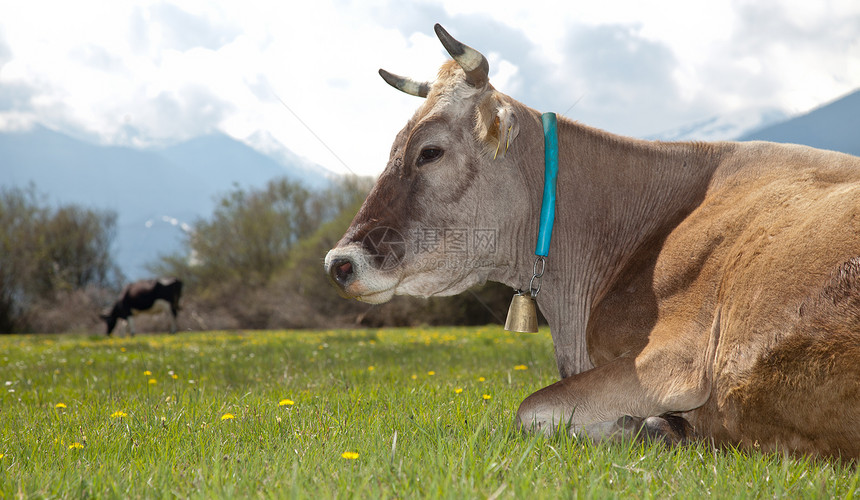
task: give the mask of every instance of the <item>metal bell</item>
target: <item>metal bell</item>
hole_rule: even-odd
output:
[[[535,300],[529,292],[518,292],[513,298],[509,308],[504,329],[510,331],[524,333],[534,333],[538,331],[537,320],[536,304]]]

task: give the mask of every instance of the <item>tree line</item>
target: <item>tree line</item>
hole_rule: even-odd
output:
[[[399,296],[387,304],[373,306],[340,298],[323,271],[324,254],[338,242],[372,186],[372,178],[341,177],[324,190],[310,190],[283,177],[257,189],[235,188],[218,198],[213,214],[194,222],[178,253],[159,258],[148,266],[153,276],[176,276],[184,281],[180,329],[250,329],[463,324],[483,324],[503,321],[511,291],[501,285],[487,285],[458,296],[426,300]],[[124,280],[109,250],[116,230],[116,213],[89,210],[73,205],[47,209],[32,189],[0,189],[0,332],[37,331],[75,331],[99,329],[97,314],[114,299]]]
[[[81,329],[93,323],[93,316],[82,317],[79,311],[86,311],[95,307],[103,300],[106,290],[115,289],[121,284],[122,276],[109,251],[115,234],[117,217],[114,212],[93,210],[74,205],[50,208],[39,197],[34,186],[26,188],[0,188],[0,333]]]

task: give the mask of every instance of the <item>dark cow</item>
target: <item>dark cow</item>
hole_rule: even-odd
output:
[[[118,319],[124,319],[132,336],[135,334],[133,317],[139,314],[148,314],[170,312],[171,316],[171,325],[170,332],[175,333],[177,329],[176,317],[179,310],[179,305],[182,289],[182,282],[175,278],[158,278],[160,279],[141,280],[128,285],[121,292],[118,299],[114,304],[109,313],[100,315],[107,325],[107,335],[111,334],[116,324]]]
[[[537,303],[550,325],[561,380],[534,393],[522,402],[515,421],[525,430],[550,433],[563,428],[595,438],[610,437],[641,427],[671,437],[695,436],[724,444],[808,454],[860,457],[860,158],[801,146],[758,142],[660,142],[621,137],[560,117],[557,132],[559,163],[555,228]],[[526,290],[536,269],[534,252],[544,181],[545,138],[540,113],[496,90],[489,82],[487,59],[437,26],[436,33],[454,60],[444,64],[432,85],[381,72],[389,84],[425,99],[392,144],[389,163],[341,241],[326,255],[326,270],[344,295],[373,303],[385,302],[396,294],[427,296],[456,294],[489,280]],[[496,235],[495,245],[476,245],[481,231]]]

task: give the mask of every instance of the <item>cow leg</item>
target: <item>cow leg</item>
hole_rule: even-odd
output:
[[[710,396],[713,360],[719,335],[719,315],[718,313],[710,333],[698,338],[668,338],[656,332],[652,333],[651,341],[636,357],[624,356],[592,369],[566,378],[534,393],[524,400],[517,413],[516,423],[526,430],[551,434],[563,428],[576,435],[586,435],[594,439],[603,439],[618,434],[630,433],[631,423],[622,418],[630,415],[642,420],[644,433],[670,442],[683,439],[688,430],[685,423],[665,414],[688,411],[701,406]]]
[[[175,307],[174,309],[172,305],[171,308],[171,315],[170,320],[171,318],[170,332],[171,334],[175,334],[177,330],[177,317]]]
[[[655,384],[650,388],[635,377],[632,359],[611,363],[565,379],[542,389],[531,395],[520,405],[516,419],[518,425],[526,430],[551,434],[564,428],[572,434],[598,440],[640,436],[672,443],[681,442],[687,435],[687,427],[682,418],[662,416],[668,413],[693,409],[703,403],[709,388],[696,383],[686,388],[672,387],[670,392],[661,394],[665,389],[675,384]]]
[[[127,329],[131,336],[133,337],[135,334],[135,330],[134,325],[133,316],[129,316],[127,319]]]

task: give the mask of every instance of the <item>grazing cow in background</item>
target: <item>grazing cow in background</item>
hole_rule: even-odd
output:
[[[814,455],[860,457],[860,157],[799,146],[759,142],[657,142],[621,137],[562,118],[558,119],[559,167],[554,233],[537,303],[550,325],[561,380],[532,394],[520,405],[515,422],[524,430],[551,433],[560,428],[596,439],[643,431],[672,441],[698,437],[725,444]],[[389,84],[426,100],[394,140],[387,166],[342,239],[325,257],[326,270],[343,295],[372,303],[383,303],[396,294],[423,296],[456,294],[491,279],[527,291],[534,268],[534,253],[544,181],[544,136],[540,113],[495,90],[489,82],[487,58],[454,39],[437,24],[436,33],[454,60],[443,65],[434,83],[422,83],[380,71]],[[488,232],[496,236],[492,245],[482,244]]]
[[[175,333],[177,329],[176,317],[180,308],[179,303],[182,291],[182,282],[175,278],[161,278],[138,281],[125,286],[109,313],[100,315],[107,325],[107,334],[110,335],[119,319],[124,319],[132,336],[135,334],[133,317],[139,314],[148,314],[170,312],[171,316],[171,322],[170,333]]]

